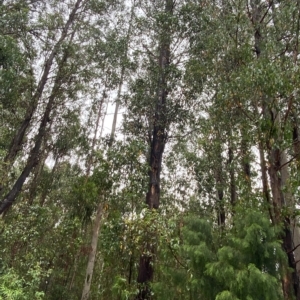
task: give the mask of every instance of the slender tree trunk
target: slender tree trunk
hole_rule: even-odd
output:
[[[114,116],[112,126],[110,141],[112,143],[114,139],[115,135],[117,120],[118,113],[120,104],[120,100],[123,83],[124,79],[125,68],[126,67],[122,66],[120,82],[119,83],[117,96],[115,109],[114,114]],[[127,57],[127,52],[126,55]]]
[[[84,286],[81,300],[86,300],[89,298],[90,290],[91,283],[96,259],[96,253],[101,223],[102,215],[102,209],[103,203],[100,203],[97,212],[93,227],[92,235],[91,248],[92,249],[89,255]],[[110,147],[115,135],[116,126],[119,107],[120,101],[121,92],[124,79],[125,70],[125,66],[122,66],[120,82],[118,87],[118,91],[114,116],[111,133],[111,140]],[[105,97],[105,91],[104,89],[103,97],[100,105],[98,114],[97,119],[95,132],[92,144],[92,152],[94,149],[101,115],[102,107]],[[125,49],[124,58],[127,59],[128,45],[131,32],[133,16],[134,16],[135,0],[131,9],[131,13],[130,22],[127,34],[126,42],[127,44]],[[87,177],[90,172],[91,166],[92,161],[89,159],[87,170]],[[100,137],[102,134],[104,120],[103,118],[102,129],[101,127]]]
[[[109,101],[107,98],[106,105],[106,106],[104,114],[102,120],[100,132],[99,136],[102,137],[104,129],[105,120],[107,115]],[[100,149],[98,145],[98,149],[97,147],[98,151]]]
[[[92,229],[91,249],[88,257],[88,261],[86,270],[86,274],[82,294],[81,300],[87,300],[89,297],[94,268],[96,260],[97,248],[101,223],[103,215],[103,204],[101,201],[98,205],[98,207]],[[99,107],[96,124],[92,146],[92,151],[93,151],[96,143],[96,139],[100,120],[103,102],[105,98],[106,89],[104,89],[103,96]],[[86,179],[87,181],[91,169],[92,159],[88,159],[88,164],[86,174]]]
[[[263,191],[263,195],[268,207],[269,215],[273,225],[274,224],[275,224],[273,207],[271,202],[271,198],[269,189],[267,173],[267,169],[266,164],[264,152],[263,148],[262,143],[263,142],[259,141],[259,150],[260,160],[261,176]]]
[[[46,151],[46,149],[42,150],[43,154],[42,154],[37,166],[34,170],[34,175],[30,186],[28,200],[29,205],[32,205],[34,200],[35,199],[38,187],[40,185],[42,176],[42,172],[44,168],[45,162],[48,156],[50,151]]]
[[[28,200],[30,205],[32,205],[35,197],[36,197],[37,188],[38,188],[41,182],[42,174],[42,172],[44,168],[45,162],[51,151],[50,147],[47,147],[47,143],[51,130],[53,123],[53,115],[50,122],[49,120],[49,128],[43,139],[42,145],[43,149],[41,151],[42,154],[40,155],[41,157],[38,162],[38,166],[35,168],[35,172],[34,176],[32,180],[32,185],[31,183],[30,188]],[[54,175],[54,171],[57,163],[57,159],[55,159],[55,163],[51,173],[50,182],[46,185],[51,186],[53,181]],[[42,193],[42,198],[45,191],[45,189]]]
[[[85,281],[81,300],[86,300],[89,298],[91,282],[92,280],[93,272],[96,260],[97,246],[99,235],[102,217],[102,213],[98,213],[103,203],[99,203],[98,209],[94,223],[92,231],[91,251],[89,255],[88,260]],[[96,122],[96,126],[92,143],[92,147],[91,148],[93,152],[96,142],[97,134],[101,116],[102,112],[102,108],[104,101],[106,93],[106,83],[102,98],[99,108]],[[121,91],[125,69],[126,68],[122,68],[121,80],[119,86],[117,98],[117,102],[114,117],[111,134],[111,141],[113,140],[115,132],[116,126],[116,118],[118,111],[118,103]],[[88,177],[90,173],[92,162],[92,153],[88,159],[88,162],[86,176]],[[103,124],[100,132],[100,136],[102,136]]]
[[[90,252],[88,258],[88,262],[86,271],[85,282],[82,294],[81,300],[87,300],[89,297],[90,292],[90,288],[92,280],[93,273],[96,257],[98,240],[101,222],[102,218],[103,210],[103,202],[99,203],[94,222],[92,230],[92,234],[91,247]]]
[[[296,247],[300,244],[300,234],[299,221],[299,217],[290,216],[287,221],[289,223],[291,231],[292,245],[291,250],[294,249],[293,251],[296,269],[297,273],[297,277],[295,277],[295,280],[298,280],[298,289],[300,294],[300,283],[299,279],[300,269],[300,264],[296,262],[300,262],[300,247]],[[282,151],[281,156],[281,166],[280,170],[282,183],[282,189],[284,190],[283,195],[285,199],[285,206],[289,208],[290,210],[294,210],[296,205],[294,196],[292,194],[289,190],[288,183],[290,176],[288,168],[288,162],[287,157],[285,151]]]
[[[217,207],[218,225],[220,226],[224,226],[226,217],[225,218],[224,199],[224,180],[223,176],[224,176],[223,172],[223,168],[222,149],[221,145],[220,134],[217,138],[217,154],[215,170],[215,176],[216,188],[218,203],[217,202]]]
[[[119,84],[118,89],[117,97],[116,100],[116,104],[115,108],[113,121],[112,125],[111,136],[110,138],[111,142],[114,140],[116,128],[118,114],[119,110],[121,93],[124,80],[125,70],[125,68],[124,63],[121,70],[121,75]],[[128,47],[132,29],[132,23],[134,15],[135,3],[136,0],[134,0],[132,6],[131,10],[131,14],[129,22],[129,27],[126,36],[126,46],[124,55],[124,59],[126,62],[128,55]]]
[[[282,235],[282,245],[287,255],[289,268],[292,270],[291,274],[287,273],[283,279],[283,292],[286,300],[291,299],[293,294],[297,300],[300,300],[300,285],[297,265],[295,257],[299,255],[299,252],[294,250],[295,244],[299,242],[299,231],[293,232],[294,220],[289,216],[282,216],[282,208],[294,208],[293,197],[289,192],[284,190],[288,189],[287,182],[289,177],[288,170],[288,166],[285,151],[280,149],[275,145],[280,143],[280,113],[273,109],[268,109],[264,100],[263,102],[263,114],[265,118],[270,120],[273,128],[278,128],[277,136],[274,136],[275,143],[274,144],[270,142],[270,138],[266,142],[269,159],[269,166],[268,170],[272,194],[272,200],[275,224],[280,224],[282,221],[284,226],[284,231]]]
[[[230,199],[233,211],[234,213],[234,208],[237,202],[236,181],[235,183],[235,172],[233,162],[234,159],[232,145],[229,145],[228,152],[228,161],[229,167],[230,185]]]
[[[296,115],[293,111],[292,115],[293,129],[293,154],[297,162],[297,164],[300,164],[300,132],[298,122],[298,120]],[[300,165],[299,168],[298,166],[299,170],[300,170]]]
[[[93,161],[94,152],[97,139],[97,137],[100,121],[101,117],[103,113],[103,106],[106,96],[107,80],[106,78],[104,85],[104,89],[102,95],[101,101],[100,101],[97,115],[96,124],[96,125],[92,142],[91,148],[91,152],[88,156],[87,160],[87,164],[86,177],[88,177],[90,173]]]
[[[242,158],[241,164],[242,164],[244,178],[246,183],[248,193],[249,192],[251,192],[251,172],[250,157],[248,147],[249,147],[249,143],[246,138],[247,133],[242,130],[241,152]]]

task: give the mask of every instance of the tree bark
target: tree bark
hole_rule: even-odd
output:
[[[263,192],[264,199],[265,199],[268,206],[269,215],[273,225],[274,224],[275,224],[274,214],[273,207],[271,202],[271,198],[269,188],[266,163],[264,151],[261,140],[260,142],[259,140],[259,150],[260,160],[261,176]]]
[[[103,88],[102,96],[101,100],[99,104],[96,122],[96,125],[93,138],[91,147],[91,151],[87,158],[87,164],[86,177],[88,177],[90,173],[93,161],[94,152],[97,139],[97,137],[100,121],[101,117],[103,113],[103,105],[106,97],[107,87],[107,77],[104,84],[104,90]],[[100,136],[101,138],[101,133]]]
[[[71,12],[67,21],[62,31],[60,38],[54,46],[48,58],[45,63],[43,73],[36,90],[26,111],[24,119],[16,133],[10,145],[9,150],[4,160],[4,161],[10,165],[13,164],[16,157],[22,146],[25,134],[29,126],[34,113],[38,105],[39,100],[44,90],[46,84],[48,80],[49,73],[53,64],[53,62],[62,44],[68,35],[69,29],[73,23],[75,19],[76,14],[81,4],[84,0],[77,0],[76,4]]]
[[[37,193],[37,190],[41,182],[42,174],[44,168],[45,162],[48,156],[50,151],[48,149],[43,149],[41,152],[43,153],[38,163],[38,166],[34,169],[33,173],[34,173],[31,184],[30,185],[29,191],[28,200],[29,205],[32,205]],[[45,146],[41,146],[43,147],[45,148]]]
[[[249,144],[245,137],[247,133],[242,130],[241,152],[242,158],[241,165],[242,163],[243,173],[244,177],[247,188],[247,192],[251,192],[251,172],[250,157],[248,149]]]
[[[221,139],[220,135],[219,133],[216,139],[217,140],[216,159],[216,163],[214,175],[216,184],[217,200],[218,198],[217,207],[217,217],[218,225],[220,226],[224,226],[226,218],[225,214],[224,203],[224,184],[223,163],[222,154]]]
[[[149,176],[149,181],[148,192],[146,196],[146,203],[149,209],[158,209],[160,202],[160,178],[163,154],[167,136],[168,123],[167,116],[167,97],[168,93],[167,82],[167,69],[170,63],[170,47],[171,41],[170,32],[168,32],[169,25],[166,25],[167,29],[162,33],[160,45],[158,65],[160,74],[157,86],[157,98],[155,110],[151,143],[150,147]],[[149,285],[153,278],[153,264],[155,253],[155,247],[149,243],[148,243],[140,257],[139,268],[137,281],[139,285],[139,293],[135,299],[151,299],[151,291]],[[174,4],[172,0],[165,0],[165,14],[169,16],[173,15]]]
[[[68,50],[66,50],[63,57],[61,62],[59,68],[50,97],[49,98],[40,124],[38,132],[35,138],[35,142],[33,147],[30,152],[24,169],[12,188],[5,197],[0,203],[0,214],[6,211],[13,203],[20,192],[22,188],[25,181],[30,174],[33,168],[38,164],[40,157],[40,152],[41,146],[47,131],[47,125],[50,119],[50,115],[52,111],[52,108],[56,98],[61,85],[69,78],[64,74],[63,68],[69,56]]]
[[[118,114],[119,110],[121,93],[124,80],[125,70],[125,68],[124,61],[121,70],[121,74],[116,101],[116,104],[114,114],[110,139],[111,143],[113,142],[115,135]],[[128,54],[128,46],[132,29],[132,23],[134,15],[135,3],[136,0],[134,0],[132,5],[130,18],[129,23],[129,27],[126,36],[126,45],[125,52],[123,58],[125,60],[127,60]]]
[[[229,173],[230,179],[230,199],[233,211],[234,213],[234,208],[236,204],[237,200],[237,196],[235,179],[235,175],[233,163],[233,158],[234,160],[232,145],[229,145],[228,154]]]
[[[90,290],[91,283],[96,259],[96,253],[99,234],[101,224],[102,214],[100,210],[104,203],[100,203],[97,211],[96,218],[94,222],[92,237],[91,246],[91,251],[88,258],[88,261],[84,286],[81,300],[86,300],[89,298]],[[125,70],[125,66],[122,66],[120,82],[118,88],[118,92],[117,96],[116,105],[112,127],[110,141],[110,147],[111,147],[115,134],[118,113],[122,86],[124,79]],[[102,100],[100,104],[97,118],[95,131],[94,136],[92,143],[92,151],[94,150],[100,119],[103,103],[105,98],[106,86],[105,82],[105,86]],[[124,55],[125,58],[127,58],[128,50],[128,44],[132,26],[132,22],[134,14],[135,4],[135,0],[134,0],[131,12],[130,22],[127,34],[127,43]],[[92,159],[91,161],[92,156],[88,157],[87,176],[89,175],[91,167]],[[102,134],[102,130],[101,128],[100,137]],[[102,126],[103,129],[103,123]]]
[[[90,290],[95,262],[96,258],[97,248],[99,233],[102,219],[103,209],[103,202],[99,203],[97,211],[92,230],[92,234],[91,247],[88,258],[88,262],[86,272],[85,281],[83,290],[81,300],[86,300],[89,298]]]
[[[285,217],[281,215],[282,208],[287,207],[286,196],[283,192],[283,188],[287,180],[287,175],[282,168],[286,156],[285,155],[284,151],[275,146],[276,144],[280,145],[280,135],[278,132],[275,136],[271,128],[269,135],[265,141],[269,160],[269,166],[268,170],[272,194],[272,200],[275,224],[279,224],[283,222],[284,231],[281,237],[282,241],[282,246],[287,255],[289,267],[292,271],[291,275],[288,270],[286,275],[282,280],[283,284],[282,284],[284,296],[286,300],[293,298],[294,295],[297,300],[300,300],[300,287],[295,258],[294,245],[291,224],[291,220],[289,216]],[[254,37],[255,42],[254,46],[257,58],[260,59],[262,55],[267,55],[263,51],[263,44],[264,38],[261,33],[262,15],[263,7],[259,0],[251,0],[250,3],[252,10],[252,20],[255,28]],[[277,128],[280,133],[280,113],[274,107],[266,96],[261,99],[261,103],[263,117],[271,122],[273,128]],[[273,5],[273,9],[275,9],[272,0],[269,4],[269,8]],[[271,138],[274,138],[275,143],[271,143]]]

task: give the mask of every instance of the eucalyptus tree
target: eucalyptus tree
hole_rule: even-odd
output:
[[[64,43],[67,39],[67,44],[72,42],[77,27],[73,25],[77,14],[81,7],[84,1],[78,0],[71,11],[63,26],[59,37],[54,38],[53,44],[47,57],[46,58],[41,77],[37,85],[36,90],[32,92],[31,102],[28,106],[23,119],[12,140],[4,161],[11,164],[15,159],[17,154],[20,150],[23,143],[24,137],[31,122],[34,114],[40,102],[42,96],[49,77],[50,71],[54,69],[57,71],[56,76],[52,82],[52,91],[48,97],[48,102],[45,108],[38,132],[36,135],[34,146],[32,146],[26,165],[21,174],[15,183],[12,188],[1,202],[0,212],[2,213],[10,207],[19,193],[26,179],[34,167],[38,162],[41,145],[46,132],[47,125],[50,119],[52,108],[61,85],[65,84],[71,76],[66,76],[64,69],[70,53],[67,48],[62,51]],[[59,59],[59,53],[63,53],[61,57]],[[57,65],[54,63],[57,58]],[[72,32],[70,38],[70,30]]]
[[[33,297],[35,288],[48,299],[96,297],[100,299],[126,298],[147,299],[154,297],[165,299],[244,299],[252,297],[268,299],[299,298],[298,259],[299,241],[297,216],[299,169],[298,39],[299,35],[299,2],[269,1],[171,1],[132,1],[132,7],[125,11],[128,2],[76,0],[69,3],[72,7],[58,1],[5,1],[0,13],[7,21],[0,30],[0,44],[1,108],[5,123],[0,130],[0,156],[7,159],[0,165],[5,191],[16,175],[20,177],[0,205],[1,212],[5,211],[23,188],[22,198],[30,201],[30,207],[24,200],[3,221],[0,264],[7,276],[0,275],[3,298],[13,291],[8,282],[13,277],[15,290]],[[100,127],[109,101],[116,97],[116,106],[110,139],[101,139]],[[124,144],[115,139],[116,117],[121,103],[127,110],[124,122]],[[32,287],[18,285],[22,280],[33,281]],[[122,83],[128,83],[129,90],[122,96]],[[122,21],[132,19],[126,27]],[[46,159],[55,165],[51,169]],[[22,108],[26,98],[31,100]],[[15,115],[19,124],[11,119]]]
[[[286,149],[291,149],[291,126],[287,122],[292,107],[296,109],[291,100],[295,93],[293,86],[286,79],[288,74],[294,78],[293,55],[296,47],[294,43],[297,39],[297,3],[285,5],[273,2],[253,1],[248,5],[242,1],[234,1],[230,3],[217,2],[212,5],[200,6],[190,3],[191,12],[190,19],[191,70],[189,78],[189,83],[203,82],[203,76],[207,76],[206,88],[215,91],[215,96],[202,105],[209,121],[211,119],[219,126],[211,125],[211,133],[221,129],[223,141],[216,139],[212,148],[216,155],[212,162],[216,163],[228,150],[228,174],[225,186],[230,188],[231,202],[236,204],[242,201],[250,201],[258,196],[262,196],[255,205],[269,209],[270,218],[275,226],[282,226],[284,233],[278,235],[282,241],[289,265],[293,270],[291,278],[288,271],[282,278],[285,298],[290,298],[298,294],[298,281],[296,269],[297,245],[297,225],[292,214],[282,212],[286,210],[295,212],[295,203],[290,183],[293,179],[289,175],[290,163]],[[257,193],[255,174],[255,164],[258,159],[250,149],[259,145],[262,179],[262,192]],[[198,93],[202,90],[194,84],[190,86],[190,93]],[[288,16],[293,18],[293,23],[286,22]],[[220,177],[216,175],[216,182],[220,181]],[[285,269],[284,262],[278,264]],[[221,192],[217,198],[223,197]],[[228,224],[232,218],[227,218]],[[224,144],[221,148],[218,143]],[[279,26],[283,21],[285,25]]]
[[[176,127],[185,123],[184,114],[187,110],[186,103],[181,94],[182,82],[182,75],[184,70],[183,53],[185,46],[184,26],[181,19],[183,4],[168,0],[154,3],[146,2],[138,3],[137,10],[137,28],[140,32],[140,37],[135,39],[140,43],[141,47],[135,51],[135,55],[141,54],[140,58],[136,56],[140,66],[135,77],[130,86],[130,91],[125,99],[128,109],[124,124],[124,129],[128,139],[141,139],[149,149],[147,154],[149,183],[145,201],[147,206],[154,213],[160,207],[161,187],[161,178],[163,159],[163,155],[168,138],[171,132],[176,132]],[[141,254],[137,281],[139,285],[139,293],[135,298],[140,299],[147,299],[151,298],[150,283],[153,279],[153,265],[156,254],[154,226],[149,226],[145,233],[145,239]]]
[[[254,35],[254,47],[257,60],[256,66],[259,73],[262,71],[264,78],[258,73],[255,79],[258,92],[256,99],[257,103],[260,107],[263,118],[262,138],[263,148],[267,155],[269,165],[268,170],[272,196],[272,209],[273,219],[276,224],[282,223],[283,228],[282,243],[288,259],[289,267],[293,270],[291,275],[287,274],[283,281],[283,289],[285,298],[287,299],[294,295],[298,300],[300,296],[299,289],[299,279],[297,263],[299,256],[297,247],[299,243],[299,228],[292,213],[283,213],[284,210],[295,211],[295,199],[289,183],[290,179],[289,170],[289,162],[287,149],[291,148],[292,142],[291,136],[292,130],[288,128],[287,121],[291,108],[291,102],[290,98],[294,96],[295,91],[294,87],[287,78],[294,77],[293,62],[293,56],[294,48],[290,49],[289,42],[285,37],[288,31],[293,37],[297,35],[297,28],[298,20],[295,16],[292,23],[279,29],[279,20],[284,20],[288,16],[293,16],[297,10],[297,3],[284,6],[279,2],[276,6],[273,2],[264,6],[263,3],[252,1],[251,4],[252,21],[255,30]],[[273,26],[266,26],[271,19]]]
[[[171,34],[172,19],[175,3],[169,0],[156,3],[153,6],[149,3],[144,3],[140,6],[155,19],[155,28],[150,28],[157,31],[156,40],[151,42],[157,45],[152,58],[152,52],[146,45],[144,46],[150,55],[149,59],[151,63],[149,70],[156,77],[149,79],[151,82],[145,82],[142,78],[138,87],[140,93],[145,94],[149,91],[151,101],[148,113],[145,117],[148,118],[149,126],[146,130],[149,134],[149,185],[146,197],[146,203],[149,209],[158,209],[160,200],[160,177],[162,162],[162,157],[166,141],[169,123],[167,115],[168,111],[168,102],[167,98],[170,91],[168,77],[171,55],[170,49],[171,43]],[[155,253],[155,246],[151,242],[153,233],[149,232],[140,257],[139,268],[137,281],[140,285],[138,294],[136,299],[149,299],[151,294],[149,285],[153,278],[153,261]]]
[[[237,65],[229,74],[231,85],[221,82],[224,100],[232,98],[234,107],[247,118],[253,129],[243,126],[244,133],[248,132],[249,140],[252,144],[257,143],[260,149],[260,160],[263,183],[263,194],[266,201],[262,205],[269,208],[270,218],[275,226],[282,226],[284,232],[279,235],[289,263],[289,267],[293,270],[291,274],[287,273],[282,277],[284,297],[288,299],[294,296],[299,297],[299,279],[297,273],[297,246],[299,242],[298,226],[294,219],[293,214],[282,212],[286,210],[295,212],[295,200],[289,183],[291,179],[289,173],[289,162],[287,149],[291,149],[292,140],[291,135],[292,131],[287,124],[287,120],[290,113],[291,105],[290,97],[294,94],[294,88],[287,78],[294,77],[292,49],[290,50],[289,41],[286,37],[287,31],[294,38],[297,21],[297,17],[293,18],[293,23],[283,26],[279,26],[278,20],[287,20],[287,16],[294,16],[297,9],[296,3],[287,5],[281,3],[258,1],[251,1],[247,7],[241,6],[238,11],[239,0],[234,8],[231,12],[232,18],[238,19],[236,34],[232,36],[237,42],[238,47],[232,54],[232,60]],[[245,144],[241,136],[241,145]],[[272,189],[268,192],[268,183]],[[244,151],[242,147],[241,155],[244,156]],[[245,31],[239,30],[246,27]],[[227,37],[231,37],[229,31]]]
[[[18,122],[21,122],[26,108],[26,98],[30,97],[31,88],[34,84],[34,80],[32,73],[31,63],[34,54],[34,50],[30,44],[31,38],[27,30],[29,23],[29,16],[27,4],[21,1],[17,1],[14,3],[3,3],[0,10],[1,18],[1,29],[0,33],[1,41],[1,69],[0,73],[1,79],[1,129],[0,137],[1,143],[1,176],[0,193],[9,180],[7,173],[9,170],[9,165],[5,160],[9,144],[18,125]]]
[[[130,62],[128,58],[128,48],[130,40],[135,7],[135,0],[129,8],[129,19],[123,4],[119,8],[112,11],[112,15],[116,18],[118,24],[122,25],[122,29],[117,26],[105,32],[106,31],[101,32],[104,37],[102,44],[103,48],[102,56],[105,60],[104,64],[107,72],[103,92],[102,99],[100,103],[95,130],[91,146],[92,152],[88,160],[86,177],[89,177],[89,171],[96,166],[91,166],[92,161],[95,151],[95,146],[98,133],[100,114],[104,115],[102,105],[107,93],[112,93],[113,88],[117,86],[117,95],[115,111],[112,126],[110,137],[109,148],[111,147],[115,136],[117,117],[119,109],[122,86],[125,80],[124,76],[128,71]],[[97,249],[101,225],[105,219],[107,196],[111,191],[105,190],[104,188],[99,192],[98,201],[95,218],[93,222],[91,242],[91,249],[88,258],[85,281],[82,293],[81,299],[87,299],[89,298],[95,263],[96,259]],[[127,18],[128,20],[128,27],[125,32],[125,36],[121,36],[124,29],[124,23]],[[96,57],[100,59],[101,54],[97,53]],[[98,46],[101,45],[98,41]],[[103,123],[104,121],[105,115],[103,118]],[[99,49],[94,50],[99,51]]]

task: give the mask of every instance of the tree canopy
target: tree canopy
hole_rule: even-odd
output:
[[[300,1],[258,0],[130,0],[126,1],[110,0],[2,0],[0,6],[0,299],[15,300],[38,299],[161,300],[232,300],[269,299],[300,300],[300,230],[299,226],[300,172],[300,74],[299,63]]]

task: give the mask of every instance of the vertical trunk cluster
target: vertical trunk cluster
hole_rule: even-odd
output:
[[[99,235],[102,222],[103,218],[104,210],[103,208],[104,204],[100,199],[102,195],[99,195],[99,203],[97,209],[95,218],[93,222],[92,229],[92,235],[91,239],[90,250],[87,263],[86,272],[83,289],[82,293],[81,300],[85,300],[89,299],[91,286],[94,270],[96,259]],[[99,105],[94,134],[91,147],[91,153],[87,158],[86,181],[88,180],[92,166],[94,153],[93,153],[96,143],[98,130],[99,128],[100,118],[103,113],[102,111],[106,93],[106,80],[104,88],[102,95],[102,98]],[[100,136],[101,139],[101,133]]]
[[[264,95],[261,101],[262,114],[265,120],[269,121],[272,127],[266,140],[261,142],[260,147],[260,151],[261,167],[263,183],[263,191],[266,199],[269,201],[269,196],[267,184],[266,164],[264,156],[264,149],[266,149],[269,162],[268,173],[270,182],[272,197],[272,205],[271,218],[275,224],[283,224],[283,232],[281,238],[282,242],[282,246],[286,253],[291,274],[287,270],[282,282],[283,293],[285,299],[291,299],[295,297],[298,300],[300,299],[300,288],[299,277],[296,259],[297,251],[294,250],[296,246],[295,242],[299,240],[299,230],[292,231],[294,221],[290,216],[282,214],[283,209],[290,207],[294,208],[294,202],[291,195],[287,191],[287,182],[289,177],[287,159],[285,150],[279,148],[281,141],[280,130],[281,132],[281,123],[280,112],[277,107],[277,102]],[[262,7],[259,0],[253,0],[250,2],[252,10],[252,19],[255,31],[254,35],[255,43],[255,52],[258,60],[267,54],[263,52],[263,47],[264,38],[262,35],[260,27],[264,19],[265,15],[262,11]],[[273,2],[271,0],[268,9],[272,6]]]
[[[166,141],[168,125],[167,114],[168,109],[167,104],[168,87],[167,76],[168,67],[170,63],[170,47],[171,41],[169,25],[166,25],[160,36],[159,55],[158,63],[159,73],[159,78],[157,83],[156,104],[154,115],[153,129],[152,134],[149,165],[149,183],[148,192],[146,196],[146,203],[149,209],[158,209],[160,200],[160,178],[163,154]],[[155,247],[148,242],[140,258],[137,282],[140,284],[140,289],[136,299],[151,299],[151,293],[149,285],[153,278],[153,261],[155,253]],[[173,15],[174,4],[172,0],[165,0],[165,14],[167,19]]]
[[[97,249],[100,229],[102,223],[104,210],[103,209],[103,202],[99,202],[92,230],[91,250],[89,254],[88,259],[85,278],[83,290],[81,300],[85,300],[89,299],[92,279],[96,260]],[[117,117],[119,109],[122,86],[123,85],[126,68],[123,61],[123,65],[121,70],[120,83],[119,81],[116,103],[110,138],[109,148],[110,146],[111,148],[115,135],[117,121]],[[103,92],[102,99],[99,108],[97,117],[95,130],[91,148],[93,153],[96,144],[96,140],[101,114],[102,116],[102,107],[106,96],[106,81],[105,86]],[[127,60],[128,52],[128,46],[131,34],[135,7],[135,0],[134,0],[131,9],[131,13],[129,23],[129,27],[126,36],[126,42],[125,51],[123,55],[123,59]],[[88,178],[92,165],[92,158],[93,154],[92,152],[88,159],[87,170],[86,175]],[[102,130],[101,128],[100,137],[102,136]]]
[[[60,87],[68,78],[64,73],[65,64],[69,58],[68,48],[66,49],[62,59],[58,67],[58,69],[52,90],[42,117],[38,132],[35,138],[35,142],[30,152],[25,166],[21,174],[11,189],[5,197],[0,203],[0,214],[6,211],[13,203],[20,192],[25,181],[39,161],[42,143],[47,131],[47,125],[50,120],[50,115]],[[17,155],[20,150],[26,133],[34,113],[37,108],[39,101],[42,96],[45,87],[48,80],[48,77],[54,61],[61,48],[63,43],[67,38],[70,33],[70,28],[76,19],[76,15],[83,1],[84,0],[77,0],[76,4],[71,12],[60,37],[50,54],[45,64],[44,71],[35,93],[32,98],[31,105],[29,105],[24,119],[16,133],[11,143],[9,151],[5,159],[8,165],[12,165]],[[73,30],[70,40],[73,38],[75,31]]]

